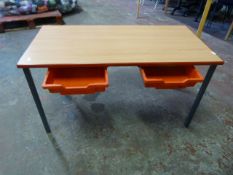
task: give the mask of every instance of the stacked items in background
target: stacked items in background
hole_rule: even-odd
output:
[[[0,17],[6,16],[25,15],[29,14],[42,13],[44,12],[58,9],[60,12],[65,13],[69,12],[73,10],[77,7],[77,0],[0,0]]]

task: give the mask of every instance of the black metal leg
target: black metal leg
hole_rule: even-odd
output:
[[[171,13],[171,15],[174,15],[175,11],[181,9],[182,0],[179,0],[176,7],[175,7]]]
[[[201,15],[203,11],[204,6],[204,2],[206,2],[206,0],[201,0],[201,2],[199,6],[198,11],[197,13],[194,21],[197,22],[198,22],[198,20]]]
[[[216,13],[218,9],[219,5],[220,4],[216,3],[215,2],[213,10],[211,10],[210,17],[209,16],[209,21],[207,21],[207,26],[210,27],[211,27],[213,21],[215,16],[216,16]]]
[[[34,100],[37,107],[37,109],[40,115],[42,122],[47,133],[51,133],[51,130],[49,125],[45,114],[43,108],[38,94],[36,88],[30,71],[29,68],[23,68],[23,71],[27,80],[28,84]]]
[[[188,127],[191,122],[194,115],[204,94],[207,87],[216,68],[218,66],[216,65],[211,65],[209,68],[204,80],[200,89],[197,95],[193,105],[190,112],[188,116],[185,120],[184,124],[186,128]]]

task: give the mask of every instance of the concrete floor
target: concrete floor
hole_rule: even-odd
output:
[[[7,175],[62,175],[66,174],[77,175],[161,175],[185,175],[189,174],[202,175],[233,175],[233,169],[233,68],[232,56],[233,52],[232,42],[226,42],[204,33],[203,39],[225,62],[224,66],[219,66],[205,95],[189,129],[183,128],[183,122],[188,113],[200,85],[182,90],[167,90],[167,91],[144,88],[142,80],[136,67],[121,67],[109,68],[110,86],[105,93],[90,95],[71,96],[67,97],[49,93],[40,88],[46,70],[33,68],[32,72],[47,116],[54,136],[49,138],[46,134],[27,85],[22,70],[16,68],[16,63],[38,31],[34,30],[24,30],[0,34],[0,165],[0,175]],[[135,18],[136,5],[134,0],[92,0],[88,1],[80,0],[80,4],[83,9],[82,13],[65,16],[65,24],[181,24],[182,20],[162,14],[161,7],[153,13],[149,1],[143,8],[143,17],[139,19]],[[205,73],[207,67],[200,67],[201,72]]]

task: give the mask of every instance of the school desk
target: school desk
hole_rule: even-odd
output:
[[[223,61],[212,51],[190,30],[185,26],[180,25],[174,26],[108,26],[97,25],[95,26],[43,26],[38,33],[18,62],[16,67],[22,68],[47,134],[51,131],[31,74],[30,68],[48,68],[51,74],[57,74],[63,78],[62,82],[66,76],[74,76],[74,81],[79,81],[79,72],[84,70],[84,76],[92,76],[96,83],[101,85],[100,89],[89,89],[94,92],[99,90],[103,91],[107,84],[100,81],[103,79],[107,81],[106,75],[106,67],[113,66],[137,66],[141,68],[141,72],[144,79],[145,86],[153,85],[153,80],[151,83],[145,73],[155,70],[152,68],[155,67],[158,74],[164,69],[179,69],[179,67],[191,67],[195,65],[207,65],[209,68],[191,109],[184,123],[185,127],[188,127],[201,100],[213,74],[217,66],[223,64]],[[62,86],[55,85],[50,92],[58,92]],[[64,89],[60,92],[64,94],[69,94],[69,92],[76,89]],[[173,74],[177,70],[168,70],[172,79]],[[105,70],[105,72],[93,74],[91,71],[97,72],[102,69]],[[69,74],[69,70],[77,69],[78,72]],[[93,77],[96,75],[102,75],[101,80]],[[166,87],[174,88],[172,84]],[[85,88],[80,91],[85,93]],[[164,88],[164,85],[158,87]],[[72,83],[64,81],[68,84]],[[156,69],[156,66],[161,68]],[[51,75],[48,72],[47,76]],[[180,78],[178,73],[178,79]]]

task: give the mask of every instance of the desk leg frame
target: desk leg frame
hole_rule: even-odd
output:
[[[51,130],[46,117],[44,110],[42,105],[35,85],[29,68],[23,68],[23,71],[25,75],[27,81],[35,103],[37,107],[37,109],[40,115],[42,122],[47,133],[51,133]],[[211,65],[209,68],[201,87],[198,93],[191,109],[189,114],[185,120],[184,125],[187,129],[188,128],[197,109],[204,94],[206,90],[214,72],[217,66],[218,65]]]
[[[187,129],[188,128],[197,109],[204,94],[206,89],[207,89],[209,83],[215,70],[217,66],[218,65],[210,65],[210,66],[203,82],[198,93],[191,109],[189,114],[185,120],[184,125]]]
[[[40,115],[42,122],[47,133],[51,133],[51,130],[46,117],[44,110],[42,105],[35,85],[29,68],[23,68],[23,71],[25,75],[27,82],[33,97],[35,103],[37,107],[37,109]]]

